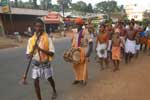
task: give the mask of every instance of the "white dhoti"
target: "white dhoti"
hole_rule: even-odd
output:
[[[33,65],[32,72],[32,79],[36,79],[39,78],[43,79],[47,79],[53,76],[53,67],[52,69],[51,64],[42,64],[38,65],[38,66],[33,64],[32,67]]]
[[[96,50],[97,52],[97,56],[100,58],[107,58],[107,44],[105,43],[101,43],[103,44],[98,43]]]
[[[136,49],[138,52],[140,49],[141,45],[140,44],[136,44],[135,50]]]
[[[135,40],[131,40],[127,39],[125,43],[125,51],[126,53],[130,53],[135,54],[136,52],[136,41]]]

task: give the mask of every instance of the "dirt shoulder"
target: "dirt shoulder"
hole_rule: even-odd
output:
[[[12,48],[17,47],[21,47],[26,46],[27,42],[29,37],[21,37],[21,41],[16,40],[18,39],[7,37],[8,36],[4,37],[0,37],[0,49]],[[53,39],[54,37],[56,41],[57,40],[64,38],[64,35],[63,37],[60,33],[51,33],[53,34]],[[66,36],[65,37],[70,37],[71,37],[71,35],[72,33],[68,31],[67,33],[66,31]]]
[[[17,39],[14,39],[6,37],[0,37],[0,49],[10,48],[23,46],[24,45],[27,43],[27,38],[23,38],[22,37],[21,42],[17,41]]]
[[[141,54],[139,58],[134,60],[131,64],[125,65],[127,64],[121,64],[121,66],[120,71],[116,72],[113,72],[109,70],[104,70],[103,72],[99,72],[99,73],[95,79],[94,81],[90,82],[89,83],[86,87],[82,87],[75,89],[76,90],[67,94],[66,100],[150,100],[150,94],[149,96],[150,90],[150,77],[149,79],[150,73],[150,61],[149,63],[150,56],[145,55]]]

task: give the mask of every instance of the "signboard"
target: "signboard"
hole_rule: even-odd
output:
[[[9,13],[10,11],[9,1],[7,0],[1,0],[1,4],[3,13]]]

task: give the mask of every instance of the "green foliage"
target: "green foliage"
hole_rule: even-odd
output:
[[[123,6],[119,7],[117,6],[117,2],[115,1],[103,1],[101,2],[96,4],[96,10],[102,13],[108,14],[114,12],[120,12],[123,8]]]
[[[41,0],[40,7],[41,9],[46,10],[53,8],[52,7],[52,5],[51,0]]]
[[[60,7],[57,5],[52,5],[52,6],[51,10],[54,11],[58,12],[61,11]]]
[[[72,4],[72,9],[78,11],[85,12],[86,11],[86,7],[87,7],[86,3],[82,1],[79,1],[79,2]]]
[[[90,2],[87,7],[87,12],[92,13],[93,13],[93,8]]]
[[[71,6],[72,0],[57,0],[57,2],[60,6],[60,8],[65,10],[69,9],[70,4]]]
[[[83,1],[79,1],[76,3],[74,3],[71,5],[72,9],[73,10],[85,13],[89,12],[87,13],[93,13],[93,8],[90,2],[88,5],[84,2]]]

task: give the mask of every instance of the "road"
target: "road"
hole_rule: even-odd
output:
[[[24,48],[12,48],[14,49],[10,49],[0,50],[0,92],[0,96],[1,100],[36,100],[32,80],[30,76],[32,75],[30,73],[28,76],[28,85],[26,86],[20,85],[19,82],[21,78],[22,74],[25,70],[26,68],[27,62],[25,58],[25,53],[26,49]],[[54,43],[56,51],[55,60],[54,60],[52,65],[54,69],[54,72],[55,76],[54,76],[56,83],[56,87],[59,95],[58,100],[63,100],[61,99],[65,97],[65,93],[75,90],[72,85],[72,81],[74,80],[74,76],[72,68],[72,65],[64,61],[62,55],[63,57],[63,53],[66,49],[70,48],[70,40],[68,39],[62,39],[60,40],[59,40]],[[43,100],[49,100],[49,99],[51,96],[52,90],[48,82],[44,80],[42,80],[41,83],[42,94]],[[96,74],[96,66],[94,70],[94,68],[90,68],[93,69],[88,73],[91,73],[90,77],[88,78],[92,80]]]
[[[70,48],[70,40],[68,39],[62,39],[55,42],[56,53],[55,60],[54,60],[52,65],[54,69],[55,75],[54,77],[56,82],[56,87],[58,92],[58,96],[57,100],[150,100],[150,94],[149,96],[150,90],[150,81],[149,77],[150,75],[149,71],[150,69],[150,63],[149,61],[150,57],[145,54],[141,53],[138,59],[134,59],[131,63],[126,65],[123,61],[120,66],[120,71],[116,72],[112,72],[112,64],[110,64],[110,68],[107,69],[103,71],[100,71],[100,67],[99,66],[96,62],[94,58],[96,54],[93,53],[91,61],[88,64],[88,73],[89,77],[87,86],[84,87],[79,85],[77,86],[73,86],[72,83],[73,79],[74,81],[74,76],[71,63],[64,62],[64,61],[62,57],[63,53],[66,49]],[[12,48],[14,49],[10,49],[0,50],[0,99],[3,100],[37,100],[34,91],[33,82],[31,78],[31,74],[29,74],[28,81],[28,85],[26,86],[20,85],[19,82],[21,78],[23,72],[25,71],[27,63],[25,59],[25,48]],[[49,84],[46,80],[41,80],[41,88],[43,100],[50,100],[51,96],[52,90]]]

